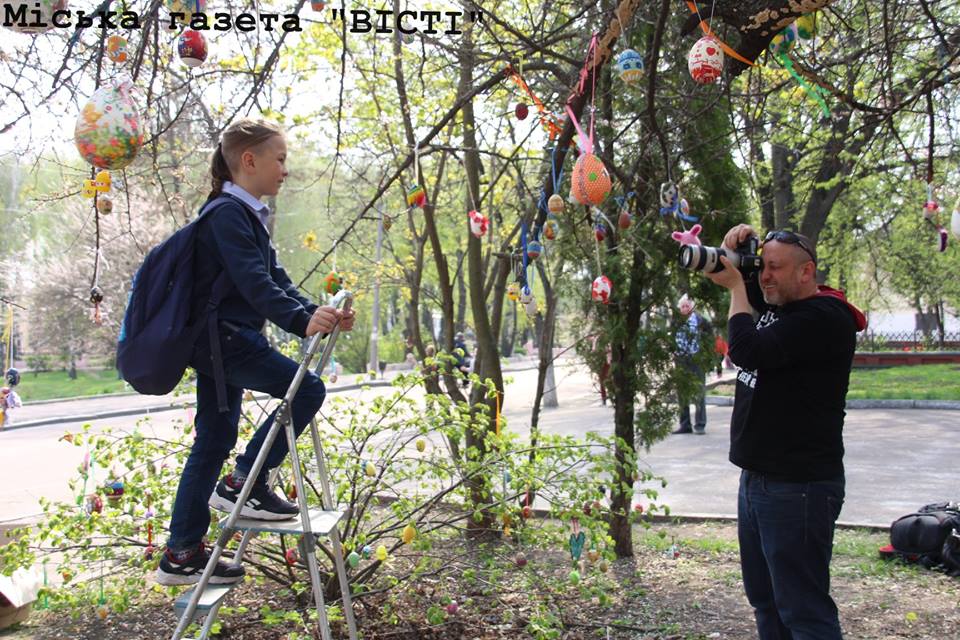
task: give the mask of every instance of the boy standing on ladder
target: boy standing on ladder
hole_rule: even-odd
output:
[[[316,305],[301,295],[278,262],[265,225],[270,211],[259,199],[276,194],[288,173],[285,164],[287,152],[283,131],[269,122],[242,119],[227,127],[211,161],[213,190],[207,201],[226,194],[231,200],[206,212],[197,237],[195,264],[196,315],[200,314],[219,274],[224,271],[234,285],[218,306],[219,345],[213,345],[204,331],[199,336],[190,363],[197,372],[196,438],[183,471],[172,511],[169,540],[157,572],[157,582],[166,585],[197,584],[211,555],[203,541],[211,520],[209,505],[229,513],[246,481],[254,483],[240,517],[268,520],[287,520],[299,515],[298,506],[275,494],[267,485],[268,472],[279,465],[288,453],[287,438],[276,438],[257,478],[247,477],[276,416],[275,410],[258,429],[231,473],[216,483],[223,464],[237,441],[243,389],[261,391],[281,399],[293,380],[299,364],[272,349],[261,331],[267,319],[285,330],[302,337],[331,332],[338,324],[342,330],[352,330],[354,313]],[[325,401],[325,386],[316,373],[307,373],[291,406],[292,423],[298,436]],[[243,578],[244,568],[219,561],[210,580],[212,584],[230,584]]]

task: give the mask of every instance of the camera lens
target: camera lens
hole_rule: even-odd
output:
[[[719,253],[723,251],[713,247],[707,247],[699,245],[683,245],[680,247],[679,262],[682,267],[690,270],[699,271],[704,271],[712,273],[722,270],[722,265],[719,261]]]

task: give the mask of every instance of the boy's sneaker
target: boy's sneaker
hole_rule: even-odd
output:
[[[199,547],[188,558],[178,561],[169,550],[164,553],[155,576],[158,583],[162,585],[171,586],[195,584],[199,582],[211,554],[202,542]],[[209,584],[231,584],[240,581],[245,574],[244,568],[239,565],[218,561]]]
[[[262,520],[285,520],[293,518],[299,514],[299,507],[295,504],[287,501],[270,491],[266,484],[255,483],[241,511],[241,517]],[[209,500],[210,506],[224,512],[230,513],[235,505],[243,486],[234,482],[230,474],[221,479]]]

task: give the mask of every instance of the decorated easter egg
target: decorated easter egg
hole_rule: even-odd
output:
[[[318,0],[311,0],[311,7],[313,11],[323,11],[325,7],[325,2]]]
[[[298,562],[299,558],[298,551],[294,548],[288,548],[285,553],[285,559],[288,565],[294,565]]]
[[[118,35],[112,35],[108,37],[106,44],[106,53],[108,58],[115,63],[122,63],[126,61],[128,57],[127,50],[127,39]]]
[[[531,290],[528,285],[523,285],[520,291],[519,302],[525,306],[529,301],[533,299],[533,295]]]
[[[597,242],[601,242],[605,240],[606,234],[606,227],[601,223],[596,223],[594,226],[594,232],[595,238]]]
[[[376,548],[375,555],[376,559],[382,562],[386,560],[388,556],[388,552],[386,546],[381,544]]]
[[[166,5],[170,13],[181,13],[185,17],[179,22],[189,23],[195,13],[203,13],[206,8],[206,0],[166,0]]]
[[[508,285],[506,292],[508,299],[512,301],[518,301],[520,298],[520,286],[518,282],[513,282]]]
[[[676,204],[677,200],[679,197],[679,190],[675,184],[671,182],[668,182],[661,185],[660,192],[660,199],[661,207],[666,208],[673,208]]]
[[[956,239],[960,240],[960,209],[955,209],[952,213],[951,220],[951,230],[953,234]]]
[[[182,61],[188,66],[192,68],[201,65],[207,58],[208,52],[206,40],[202,32],[191,29],[186,29],[178,38],[177,48],[178,54]]]
[[[414,185],[408,192],[406,197],[407,205],[411,207],[418,207],[422,208],[426,202],[426,193],[424,188],[419,185]]]
[[[515,110],[515,114],[518,120],[524,120],[528,117],[529,113],[529,108],[526,104],[521,102],[516,105]]]
[[[797,23],[795,21],[786,27],[771,40],[769,47],[770,52],[774,55],[787,54],[799,38]]]
[[[95,286],[91,288],[89,299],[92,304],[98,304],[102,303],[104,298],[102,290],[99,286]],[[119,495],[123,495],[123,484],[122,481],[119,485],[119,489],[120,491]]]
[[[415,40],[415,33],[401,33],[401,40],[406,44],[413,44]]]
[[[324,289],[328,294],[335,295],[343,288],[343,279],[342,275],[332,270],[324,279]]]
[[[608,304],[612,291],[612,283],[608,277],[601,275],[593,281],[591,289],[591,296],[594,301],[604,304]]]
[[[923,214],[924,218],[928,220],[933,220],[936,215],[939,211],[939,207],[938,203],[934,200],[927,200],[924,205]]]
[[[101,497],[96,494],[91,494],[86,497],[84,505],[85,512],[89,515],[93,513],[102,513],[103,507],[103,503]]]
[[[574,585],[578,585],[581,580],[580,572],[574,569],[570,573],[568,577],[570,583]]]
[[[457,601],[453,600],[446,605],[446,612],[450,615],[456,615],[459,609],[459,605],[458,605]]]
[[[537,302],[535,296],[531,295],[530,299],[524,304],[524,309],[529,319],[534,319],[538,311],[538,307]]]
[[[109,615],[109,607],[105,604],[99,604],[96,609],[96,615],[98,619],[102,621],[106,619]]]
[[[55,26],[52,22],[53,12],[67,10],[68,0],[33,0],[26,2],[5,2],[3,6],[6,16],[10,16],[9,25],[4,24],[16,32],[34,34],[45,32]],[[22,12],[23,20],[19,19]]]
[[[109,171],[103,170],[96,173],[94,181],[94,188],[99,193],[105,193],[110,191],[112,182]]]
[[[560,214],[564,212],[565,205],[563,198],[558,194],[552,194],[548,200],[548,212],[555,214]]]
[[[113,209],[113,201],[109,197],[105,196],[100,196],[97,200],[97,210],[103,215],[108,215],[112,213]]]
[[[423,453],[426,447],[426,442],[423,438],[418,438],[415,444],[417,451]]]
[[[625,209],[620,211],[618,219],[618,224],[619,228],[623,229],[627,229],[631,226],[632,222],[632,215]]]
[[[486,216],[475,210],[471,210],[468,214],[471,233],[478,238],[482,237],[487,233],[489,226],[489,220]]]
[[[87,199],[91,199],[96,196],[97,192],[94,180],[86,179],[83,183],[81,190],[81,196]]]
[[[362,549],[361,551],[363,558],[368,559],[372,556],[373,550],[371,546],[369,545],[365,545]]]
[[[724,55],[719,43],[714,37],[704,36],[695,43],[688,54],[688,69],[691,76],[698,84],[711,84],[721,77],[724,61]]]
[[[518,552],[515,557],[515,563],[518,567],[522,568],[526,566],[528,562],[527,558],[522,552]]]
[[[359,564],[361,559],[360,555],[355,551],[351,551],[347,558],[348,563],[352,568],[356,568]]]
[[[542,244],[538,240],[533,240],[528,242],[527,249],[527,253],[528,257],[532,260],[536,260],[541,254],[543,250]]]
[[[688,202],[685,198],[681,198],[679,202],[679,211],[682,216],[689,217],[690,215],[690,207]]]
[[[559,222],[556,216],[552,213],[548,215],[543,228],[543,235],[546,240],[555,240],[559,234]]]
[[[133,161],[143,145],[143,130],[137,110],[131,95],[133,85],[128,79],[115,84],[108,84],[103,86],[94,93],[82,110],[76,124],[74,137],[77,148],[83,158],[96,167],[108,169],[123,169]]]
[[[375,465],[371,462],[367,462],[364,468],[365,474],[369,477],[374,477],[376,474],[376,469]]]
[[[795,25],[797,29],[797,33],[800,38],[807,40],[813,38],[816,34],[816,13],[810,13],[802,16],[796,20]]]
[[[402,532],[401,538],[404,544],[409,544],[416,538],[417,532],[415,528],[412,524],[407,524],[404,528]]]
[[[575,201],[585,205],[600,205],[609,193],[611,188],[611,179],[602,161],[596,155],[589,153],[583,153],[578,159],[574,167],[571,180],[571,194]]]
[[[633,49],[626,49],[617,56],[616,67],[621,79],[628,84],[632,84],[637,81],[643,76],[645,68],[642,56]]]

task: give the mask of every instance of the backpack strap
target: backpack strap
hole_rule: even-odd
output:
[[[211,294],[206,307],[208,333],[213,364],[215,385],[219,412],[223,413],[229,410],[226,394],[225,371],[224,371],[218,324],[218,308],[221,301],[234,286],[225,269],[216,278],[211,289]],[[221,195],[207,202],[201,209],[198,220],[205,214],[220,205],[229,202],[239,203],[243,209],[249,213],[248,208],[238,199],[226,194]]]

